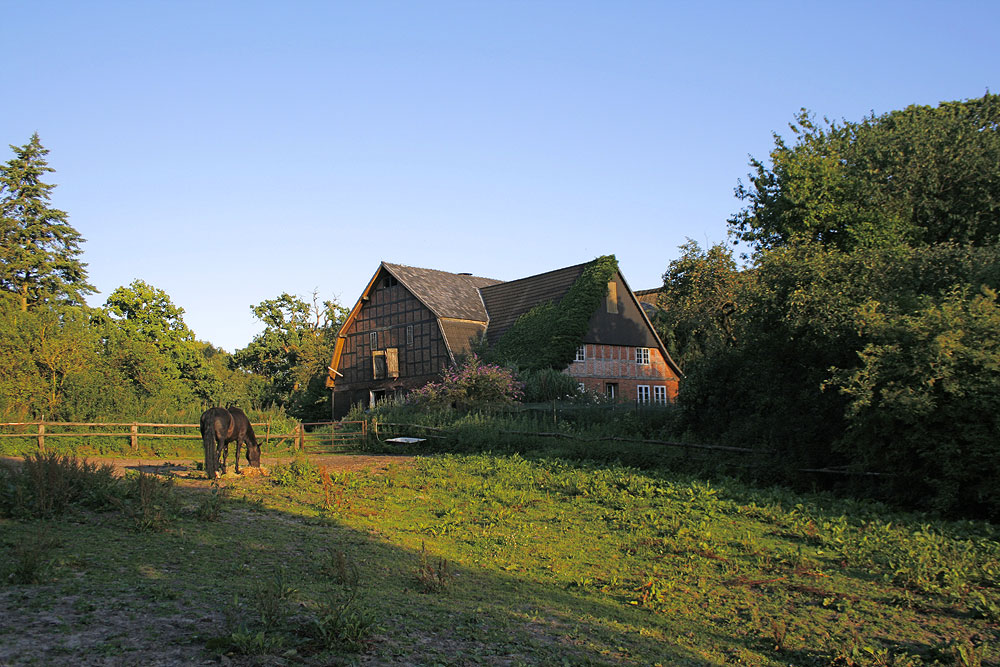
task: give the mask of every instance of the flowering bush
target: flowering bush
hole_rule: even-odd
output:
[[[520,401],[523,397],[523,384],[517,381],[513,372],[501,366],[483,363],[477,355],[472,355],[463,362],[445,371],[440,382],[429,383],[409,394],[409,401],[414,404],[439,407],[448,406],[464,409],[490,404],[508,404]]]

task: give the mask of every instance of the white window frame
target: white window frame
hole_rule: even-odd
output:
[[[667,405],[667,397],[666,386],[662,385],[658,385],[653,387],[653,403],[660,405]]]
[[[581,394],[587,393],[586,392],[586,386],[584,382],[579,382],[578,385],[578,389]]]
[[[636,363],[639,365],[650,365],[650,349],[647,347],[636,347]]]
[[[378,349],[378,331],[372,331],[369,333],[370,343],[371,349],[374,350]]]
[[[636,401],[640,404],[650,404],[650,385],[638,385],[637,390]]]
[[[577,346],[576,355],[574,362],[581,362],[586,361],[586,346],[584,345]]]

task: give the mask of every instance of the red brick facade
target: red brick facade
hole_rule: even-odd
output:
[[[640,348],[629,346],[587,344],[583,346],[584,359],[572,362],[565,372],[580,382],[586,391],[607,395],[612,392],[616,399],[654,403],[672,402],[677,396],[679,380],[658,348]]]

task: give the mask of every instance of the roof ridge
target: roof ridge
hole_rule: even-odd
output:
[[[584,262],[577,264],[559,268],[544,272],[507,281],[503,281],[495,285],[491,285],[479,289],[487,289],[499,285],[509,285],[524,281],[537,279],[548,275],[571,270],[586,266],[592,263],[592,261]]]
[[[504,282],[497,279],[484,276],[480,276],[465,272],[455,272],[443,270],[389,262],[383,260],[382,264],[388,267],[395,267],[420,271],[425,272],[430,272],[468,278],[476,278],[494,281],[498,283]]]

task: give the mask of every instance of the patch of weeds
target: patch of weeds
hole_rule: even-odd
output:
[[[994,599],[988,598],[982,591],[973,591],[971,595],[971,601],[968,606],[974,617],[985,619],[992,623],[1000,623],[1000,604]]]
[[[665,611],[669,608],[669,604],[671,600],[671,593],[675,587],[674,581],[666,581],[653,577],[637,589],[638,597],[632,600],[631,604],[637,606],[650,609],[654,611]]]
[[[278,464],[272,468],[270,478],[272,483],[279,486],[301,489],[308,489],[320,482],[320,472],[318,466],[304,457],[294,459],[290,464]]]
[[[224,487],[220,487],[218,481],[214,479],[210,493],[202,498],[195,509],[195,515],[197,519],[204,521],[218,521],[221,517],[224,501],[229,497],[229,489]]]
[[[788,635],[786,623],[776,619],[772,619],[770,623],[769,634],[769,638],[773,643],[773,651],[781,652],[787,649],[787,643]]]
[[[939,660],[945,664],[949,663],[957,667],[982,667],[988,646],[987,644],[975,645],[970,639],[960,641],[953,641],[934,652],[938,654]]]
[[[53,551],[61,545],[60,541],[53,536],[37,532],[30,540],[26,540],[14,546],[7,579],[10,583],[28,585],[42,583],[48,579],[55,561]]]
[[[71,456],[37,453],[26,457],[21,465],[12,467],[0,466],[0,516],[7,516],[23,520],[60,517],[71,507],[77,505],[96,511],[111,508],[122,495],[120,480],[110,464],[99,465]]]
[[[415,572],[417,579],[425,593],[437,593],[445,591],[454,579],[454,575],[449,569],[448,561],[443,558],[433,559],[428,556],[424,543],[422,541],[421,546],[420,564]]]
[[[277,569],[271,577],[265,581],[264,585],[254,592],[253,601],[259,617],[266,626],[279,625],[285,620],[289,612],[288,606],[298,591],[290,585],[286,572],[282,569]]]
[[[340,550],[330,549],[320,567],[321,572],[336,583],[343,586],[354,587],[358,584],[359,578],[358,568],[354,562],[348,559],[346,553]]]
[[[311,637],[323,649],[333,649],[342,648],[357,650],[363,647],[365,641],[372,633],[375,627],[375,617],[368,611],[361,609],[356,603],[356,592],[352,591],[351,595],[346,602],[334,603],[328,602],[321,604],[307,626]]]
[[[220,649],[228,653],[234,653],[239,655],[254,656],[268,655],[280,652],[286,647],[287,639],[284,634],[261,630],[255,632],[242,628],[234,630],[227,635],[216,639],[209,642],[207,648],[212,649]]]
[[[207,639],[206,648],[225,653],[253,656],[280,654],[285,657],[303,654],[307,655],[332,650],[360,650],[376,627],[375,616],[357,603],[357,569],[342,552],[333,552],[332,565],[343,573],[342,582],[349,587],[349,596],[343,601],[329,599],[317,604],[307,599],[301,606],[303,611],[291,614],[290,604],[299,592],[289,584],[287,574],[280,569],[253,595],[249,609],[242,607],[237,596],[225,613],[225,634]]]
[[[174,483],[172,478],[162,479],[155,475],[139,472],[138,474],[128,476],[126,480],[126,494],[127,502],[123,503],[124,512],[136,530],[143,532],[148,531],[158,532],[165,530],[170,520],[176,515],[178,502],[174,492]]]

